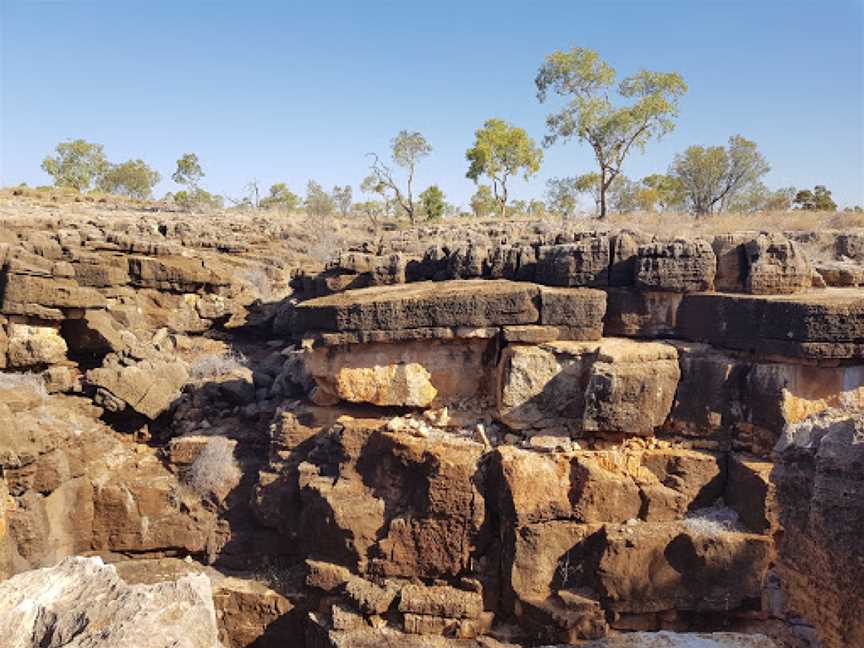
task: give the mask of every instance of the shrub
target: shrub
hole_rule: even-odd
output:
[[[684,526],[694,535],[715,536],[723,532],[740,530],[738,515],[735,511],[718,502],[711,506],[691,511],[683,521]]]
[[[192,380],[205,380],[224,375],[230,374],[234,372],[245,368],[246,359],[241,352],[233,351],[225,353],[211,353],[200,356],[194,360],[190,367],[189,373]]]
[[[201,496],[206,496],[212,494],[222,497],[239,482],[242,473],[234,456],[234,445],[225,437],[217,436],[210,439],[187,470],[185,476],[186,483]]]
[[[257,269],[253,269],[245,273],[244,277],[245,281],[254,291],[257,296],[263,301],[267,301],[273,299],[273,284],[271,280],[263,270]]]

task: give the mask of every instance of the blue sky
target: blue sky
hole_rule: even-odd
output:
[[[327,186],[349,183],[356,189],[366,173],[366,152],[386,152],[390,138],[402,128],[422,131],[435,149],[418,171],[418,185],[439,184],[453,203],[466,203],[475,186],[465,175],[465,151],[483,120],[496,115],[524,128],[539,141],[549,107],[536,102],[533,78],[546,53],[574,46],[595,48],[624,76],[641,68],[681,72],[689,86],[675,131],[625,163],[625,174],[635,178],[666,170],[674,154],[693,144],[720,145],[736,132],[756,141],[773,168],[766,180],[771,187],[828,184],[839,204],[864,204],[864,46],[862,42],[864,0],[589,0],[562,2],[449,2],[317,2],[75,1],[47,2],[0,0],[0,184],[49,182],[39,164],[60,140],[78,137],[103,144],[110,159],[143,158],[164,175],[157,194],[177,188],[169,180],[176,159],[185,151],[197,152],[206,172],[204,187],[235,197],[252,177],[265,186],[281,180],[301,194],[309,177]],[[514,198],[542,197],[546,179],[594,170],[589,148],[573,142],[547,149],[542,170],[529,184],[517,183],[510,192]]]

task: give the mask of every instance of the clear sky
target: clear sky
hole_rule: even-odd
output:
[[[827,184],[840,205],[864,204],[864,44],[864,0],[704,0],[434,1],[281,2],[125,0],[43,2],[1,0],[0,185],[49,183],[39,164],[60,140],[80,137],[103,144],[112,162],[141,157],[163,174],[157,193],[177,189],[169,179],[176,159],[187,150],[198,154],[206,173],[204,188],[236,197],[251,177],[265,186],[281,180],[301,194],[309,177],[327,186],[349,183],[356,188],[366,173],[366,152],[386,152],[390,138],[403,128],[422,131],[435,150],[418,170],[418,185],[439,184],[452,202],[465,204],[473,190],[464,156],[475,129],[491,116],[503,117],[541,139],[548,106],[537,103],[533,80],[545,53],[574,46],[595,48],[624,76],[641,68],[681,72],[689,86],[675,131],[625,164],[625,174],[634,178],[666,170],[674,154],[693,144],[720,145],[736,132],[756,141],[773,168],[766,180],[771,187]],[[594,170],[589,148],[573,142],[547,149],[542,170],[530,183],[513,186],[513,198],[542,197],[546,179]]]

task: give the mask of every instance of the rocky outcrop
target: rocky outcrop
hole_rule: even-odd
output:
[[[777,568],[790,608],[816,626],[816,631],[826,646],[852,646],[864,643],[864,631],[858,621],[864,613],[864,566],[861,559],[864,548],[860,528],[864,513],[864,505],[860,496],[864,455],[864,410],[841,412],[827,412],[788,427],[776,446],[777,460],[771,480],[776,484],[780,520],[783,530],[778,546],[779,560]]]
[[[131,586],[122,581],[112,566],[106,565],[98,558],[81,558],[71,557],[54,567],[20,574],[0,583],[0,627],[4,628],[4,644],[10,648],[32,648],[59,645],[82,648],[86,646],[158,648],[218,648],[216,619],[208,578],[204,575],[188,575],[172,583]]]
[[[858,586],[856,418],[838,416],[864,407],[864,321],[860,291],[834,287],[829,264],[855,265],[855,234],[738,232],[707,241],[695,235],[672,240],[635,231],[579,231],[572,224],[472,223],[380,232],[335,254],[327,265],[302,253],[312,239],[287,219],[189,223],[159,214],[128,220],[55,218],[41,230],[15,223],[0,235],[0,578],[51,565],[71,554],[93,555],[113,564],[128,586],[153,585],[170,600],[189,574],[207,574],[220,642],[226,647],[523,646],[547,644],[648,645],[689,640],[727,645],[804,647],[817,630],[828,648],[858,641],[853,624],[863,598]],[[816,272],[807,258],[822,250]]]

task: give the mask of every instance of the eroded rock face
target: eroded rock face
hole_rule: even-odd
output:
[[[829,646],[859,641],[850,626],[860,606],[853,520],[859,520],[856,443],[819,432],[770,456],[783,429],[835,408],[857,408],[864,398],[860,290],[809,288],[806,246],[847,251],[830,262],[854,265],[856,239],[834,233],[770,235],[747,231],[707,243],[696,238],[671,241],[640,232],[581,232],[572,227],[498,222],[384,232],[323,262],[292,266],[283,249],[310,246],[304,233],[261,218],[250,224],[215,218],[204,227],[156,215],[117,223],[52,221],[39,233],[22,226],[0,232],[3,302],[0,308],[0,493],[0,578],[54,563],[75,552],[111,559],[128,583],[180,582],[186,573],[208,574],[221,641],[226,647],[399,645],[484,648],[598,640],[643,645],[684,640],[665,631],[740,629],[749,635],[699,634],[686,639],[758,646],[768,631],[788,648],[816,622]],[[231,475],[218,488],[193,477]],[[296,292],[276,307],[266,304],[286,295],[288,279]]]
[[[791,608],[812,622],[826,646],[850,646],[864,643],[864,631],[858,621],[864,613],[863,571],[860,558],[863,548],[860,530],[864,513],[861,496],[861,467],[864,462],[864,412],[858,411],[825,413],[788,427],[777,445],[777,461],[772,478],[776,484],[781,523],[784,530],[779,545],[778,571]]]
[[[643,343],[608,338],[599,343],[553,342],[537,346],[510,345],[505,348],[498,369],[498,408],[501,419],[513,428],[550,427],[564,419],[585,431],[648,433],[663,423],[669,413],[680,375],[676,348],[660,343]]]
[[[218,648],[216,617],[208,578],[204,574],[186,576],[171,583],[130,586],[121,580],[112,566],[103,564],[99,558],[71,557],[54,567],[20,574],[0,583],[0,627],[4,628],[4,643],[10,648],[30,648],[56,646],[83,647],[87,646],[159,648]]]

